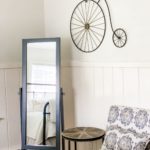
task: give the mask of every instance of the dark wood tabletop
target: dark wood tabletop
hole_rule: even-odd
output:
[[[73,141],[92,141],[100,139],[104,137],[105,133],[105,131],[101,129],[92,127],[76,127],[74,128],[70,128],[63,131],[62,134],[63,138]]]

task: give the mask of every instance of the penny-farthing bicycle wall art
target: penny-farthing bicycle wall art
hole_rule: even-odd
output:
[[[75,8],[72,14],[70,22],[70,32],[72,40],[75,45],[80,51],[88,53],[92,52],[98,49],[101,45],[104,39],[106,31],[106,20],[104,12],[102,8],[99,3],[100,3],[100,0],[97,2],[93,0],[82,0],[82,1],[78,3],[78,4]],[[127,35],[125,31],[121,28],[118,28],[114,30],[112,22],[110,10],[108,5],[107,0],[105,0],[106,5],[108,9],[109,16],[111,29],[112,29],[112,38],[113,42],[116,47],[121,48],[125,46],[127,42]]]

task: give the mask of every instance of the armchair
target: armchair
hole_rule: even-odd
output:
[[[120,106],[111,106],[109,113],[107,126],[105,138],[102,146],[101,150],[148,150],[150,146],[148,143],[150,140],[150,110],[136,108]]]

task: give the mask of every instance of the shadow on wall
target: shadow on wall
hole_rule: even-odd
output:
[[[68,57],[68,60],[71,60],[72,58],[71,41],[69,38],[63,38],[62,41],[62,49],[61,54],[62,58],[61,69],[61,84],[63,89],[64,95],[63,99],[64,111],[64,123],[65,129],[70,128],[75,126],[75,111],[74,98],[73,85],[72,72],[72,68],[71,68],[69,63],[68,65],[67,59]],[[65,56],[66,54],[66,58],[65,60]]]
[[[94,89],[92,86],[94,81],[93,80],[93,67],[92,69],[88,67],[83,68],[79,67],[73,67],[71,63],[73,59],[72,59],[74,51],[78,51],[77,49],[73,49],[72,42],[70,38],[62,38],[62,52],[61,50],[62,56],[62,62],[61,75],[62,79],[61,81],[64,93],[65,93],[64,98],[64,113],[65,129],[75,127],[76,125],[83,126],[93,126],[97,123],[98,125],[99,121],[94,121],[97,119],[93,119],[93,116],[99,118],[99,107],[96,106],[97,112],[94,107],[95,112],[94,110],[93,112],[91,108],[95,103],[97,106],[97,101],[94,101],[94,99],[93,94],[86,92],[92,92],[89,90]],[[99,139],[98,141],[92,142],[78,142],[77,146],[79,150],[89,150],[94,149],[92,150],[97,150],[100,148],[101,142]],[[68,148],[68,144],[66,139],[66,143],[65,146],[67,150]],[[74,149],[74,144],[72,141],[71,146],[71,148]],[[80,55],[82,58],[82,54],[79,50]],[[99,82],[96,83],[99,84]],[[92,101],[90,100],[93,99]],[[99,103],[99,98],[98,101]],[[88,105],[83,105],[86,104]]]

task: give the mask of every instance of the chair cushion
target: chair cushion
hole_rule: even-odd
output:
[[[137,108],[126,107],[122,106],[112,106],[110,109],[108,118],[108,122],[105,139],[103,144],[102,146],[102,150],[145,150],[146,146],[149,141],[150,137],[150,110],[141,109]]]

